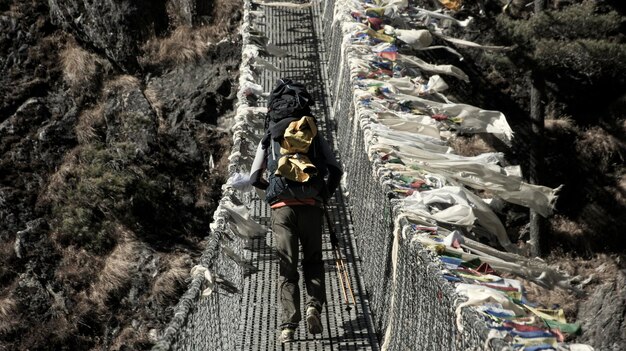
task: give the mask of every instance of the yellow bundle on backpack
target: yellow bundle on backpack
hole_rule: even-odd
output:
[[[284,132],[283,139],[281,143],[281,154],[285,155],[297,153],[307,153],[313,139],[317,133],[317,128],[313,117],[303,116],[300,120],[291,122]]]
[[[297,182],[305,182],[309,180],[311,176],[317,174],[317,169],[306,155],[300,154],[296,154],[292,155],[286,155],[280,158],[278,162],[278,166],[275,174]]]
[[[297,121],[291,122],[284,132],[283,139],[280,144],[282,157],[278,160],[278,166],[275,174],[297,182],[305,182],[309,180],[310,176],[317,173],[316,167],[304,153],[307,153],[312,142],[317,133],[317,128],[313,117],[305,116]]]

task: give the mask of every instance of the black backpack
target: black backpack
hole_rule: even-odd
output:
[[[267,158],[268,182],[268,187],[266,190],[266,201],[271,204],[276,201],[283,199],[297,199],[312,198],[322,196],[326,190],[324,178],[328,172],[324,156],[320,146],[319,136],[315,136],[309,150],[306,154],[316,168],[316,174],[310,178],[308,182],[299,182],[290,180],[275,174],[278,164],[278,160],[283,156],[280,152],[280,142],[272,139]]]
[[[307,115],[311,115],[310,106],[314,105],[314,100],[302,83],[292,81],[291,79],[281,78],[277,82],[268,99],[267,105],[268,109],[265,122],[265,128],[268,128],[270,121],[275,123],[287,117],[294,117],[298,118]]]
[[[319,145],[318,137],[315,137],[307,155],[317,169],[317,174],[308,181],[303,183],[290,180],[275,174],[280,156],[280,142],[271,138],[266,139],[270,142],[266,145],[269,149],[267,161],[268,178],[269,184],[266,190],[266,200],[270,203],[280,199],[301,199],[319,196],[325,189],[324,177],[327,173],[326,163]],[[275,124],[286,118],[299,118],[303,116],[313,116],[310,107],[314,105],[314,100],[307,90],[304,84],[285,78],[280,78],[270,94],[267,105],[268,109],[265,122],[265,128]]]

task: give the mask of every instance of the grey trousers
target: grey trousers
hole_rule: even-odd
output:
[[[303,256],[302,265],[306,290],[308,297],[307,306],[313,306],[320,312],[325,299],[324,264],[322,257],[322,226],[323,210],[319,207],[307,205],[297,205],[295,206],[285,206],[272,210],[271,223],[277,255],[279,260],[278,290],[282,309],[281,314],[281,328],[296,328],[301,320],[300,304],[299,275],[297,268],[299,253],[298,241],[302,246]]]

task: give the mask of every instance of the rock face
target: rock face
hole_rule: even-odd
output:
[[[208,56],[199,62],[178,67],[163,75],[150,80],[148,88],[154,91],[162,105],[163,111],[166,116],[168,127],[175,129],[184,120],[197,120],[216,125],[216,116],[220,116],[226,111],[232,109],[232,103],[235,92],[232,82],[227,79],[215,79],[215,77],[226,77],[233,71],[237,70],[237,55],[240,50],[239,46],[228,42],[221,42]],[[223,61],[223,65],[214,65],[215,61]]]
[[[0,123],[0,150],[3,156],[0,160],[0,183],[0,238],[8,239],[8,236],[22,230],[28,222],[39,216],[36,206],[38,192],[44,185],[48,176],[60,162],[65,152],[75,145],[76,141],[73,129],[76,119],[76,108],[72,106],[65,106],[61,104],[51,107],[57,102],[55,93],[45,98],[31,98],[24,102],[12,116]]]
[[[166,2],[167,13],[168,12],[171,24],[176,27],[183,26],[191,26],[198,23],[210,23],[210,17],[213,7],[213,1],[193,0],[170,0]]]
[[[7,6],[4,10],[0,11],[0,61],[0,122],[12,115],[20,105],[30,98],[43,96],[54,79],[58,78],[59,70],[54,68],[57,64],[52,41],[48,40],[48,36],[54,32],[47,17],[47,7],[40,1],[32,0],[17,2],[10,9],[7,3],[0,2],[0,7]]]
[[[106,123],[106,141],[107,145],[112,145],[120,142],[133,143],[137,153],[148,154],[152,146],[155,145],[157,138],[157,124],[156,115],[140,87],[138,80],[127,76],[114,81],[106,91],[106,101],[103,112]]]
[[[213,1],[189,0],[174,0],[164,1],[142,0],[102,1],[92,0],[88,1],[76,0],[63,1],[55,0],[48,0],[52,22],[70,32],[81,42],[106,56],[120,68],[127,73],[137,72],[140,68],[137,59],[140,54],[140,47],[147,39],[165,35],[170,29],[180,26],[191,26],[197,23],[209,23]]]
[[[139,0],[135,1],[126,0],[122,1],[87,1],[73,0],[67,1],[49,0],[50,14],[53,22],[71,33],[82,42],[105,54],[111,60],[126,72],[134,72],[138,70],[137,57],[139,53],[139,44],[154,35],[162,35],[168,28],[168,19],[164,1]]]
[[[590,297],[585,304],[581,306],[577,319],[586,322],[582,325],[583,333],[578,341],[588,343],[593,346],[598,350],[622,351],[626,349],[626,272],[622,269],[618,274],[614,282],[604,284],[596,288],[595,292]]]

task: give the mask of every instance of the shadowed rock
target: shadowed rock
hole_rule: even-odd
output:
[[[139,53],[139,44],[151,36],[164,34],[168,27],[168,17],[164,2],[143,0],[133,1],[87,1],[71,0],[65,1],[49,0],[50,16],[53,22],[73,34],[80,41],[106,56],[125,72],[136,72],[139,68],[137,57]]]
[[[582,327],[583,333],[578,341],[588,343],[600,350],[621,350],[626,343],[626,322],[624,319],[624,312],[626,309],[626,277],[623,269],[617,276],[615,281],[609,282],[599,286],[585,303],[581,305],[577,319],[583,321]]]

